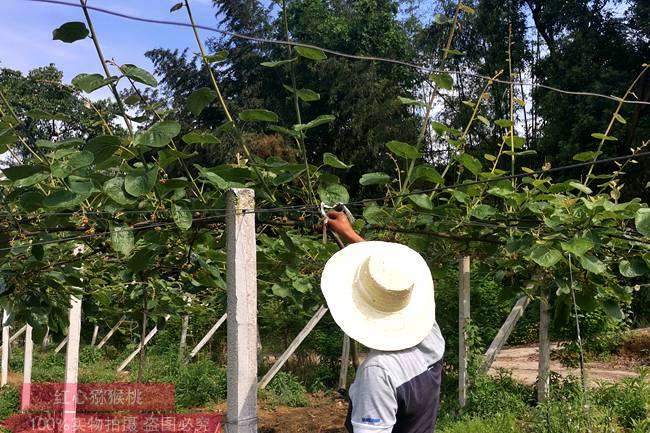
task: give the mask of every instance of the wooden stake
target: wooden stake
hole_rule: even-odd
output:
[[[522,316],[530,301],[530,299],[525,295],[518,299],[505,322],[503,324],[489,347],[484,356],[484,360],[480,368],[480,372],[483,374],[487,373],[496,358],[497,355],[505,343],[512,332],[517,322]]]
[[[459,316],[458,320],[459,326],[459,382],[458,386],[459,398],[459,402],[461,409],[466,406],[467,392],[467,374],[469,350],[467,343],[467,326],[470,320],[470,256],[465,256],[460,259],[459,264]]]
[[[227,314],[224,314],[216,323],[206,334],[194,348],[191,352],[188,357],[188,361],[194,357],[207,343],[211,339],[214,334],[219,328],[227,319]]]
[[[122,316],[116,324],[99,343],[97,346],[98,349],[101,349],[111,337],[117,330],[122,323],[126,320],[126,316]]]
[[[228,349],[227,384],[227,433],[257,433],[257,349],[256,345],[257,327],[257,278],[256,255],[255,209],[254,191],[250,189],[231,189],[227,194],[227,214],[226,218],[227,238],[227,345]]]
[[[26,325],[24,357],[23,378],[23,386],[21,390],[21,405],[20,409],[24,411],[29,409],[31,400],[31,380],[33,356],[33,349],[32,328],[30,325]]]
[[[9,356],[10,344],[9,342],[10,338],[9,313],[7,309],[3,310],[2,325],[2,346],[0,382],[0,387],[4,387],[8,382],[9,360]]]
[[[350,337],[346,334],[344,334],[342,348],[341,365],[338,385],[338,389],[343,390],[347,389],[347,380],[348,370],[350,358]]]
[[[118,368],[117,372],[123,371],[128,365],[140,352],[141,347],[146,346],[151,339],[155,336],[158,331],[157,325],[146,335],[146,336],[142,344],[137,347],[123,362]],[[169,314],[164,317],[165,322],[169,319],[170,315]]]
[[[189,315],[184,315],[182,318],[180,339],[179,348],[178,361],[179,365],[184,365],[185,354],[187,347],[186,341],[187,339],[187,334],[189,323]]]
[[[325,306],[321,306],[319,309],[307,324],[293,340],[283,354],[279,357],[275,363],[258,384],[259,388],[264,389],[282,367],[284,364],[300,345],[322,318],[328,310]]]
[[[540,296],[540,312],[539,335],[539,354],[538,377],[537,388],[538,394],[537,399],[538,403],[543,403],[548,398],[550,386],[550,341],[549,337],[550,311],[549,300],[547,295]]]
[[[96,346],[95,345],[98,333],[99,327],[98,325],[94,325],[93,332],[90,345],[92,347]]]
[[[79,353],[81,326],[81,308],[82,302],[80,298],[71,295],[70,299],[71,305],[69,312],[69,325],[68,342],[66,352],[65,374],[63,400],[64,400],[63,413],[62,432],[73,432],[74,430],[76,415],[76,400],[78,377]]]

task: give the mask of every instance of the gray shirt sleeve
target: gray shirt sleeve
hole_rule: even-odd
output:
[[[397,402],[395,390],[385,369],[375,365],[364,366],[358,371],[354,382],[351,386],[349,392],[352,407],[351,414],[351,423],[353,427],[354,433],[391,433],[396,420]]]

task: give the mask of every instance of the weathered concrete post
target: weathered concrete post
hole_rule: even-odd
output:
[[[10,315],[8,310],[4,309],[2,319],[2,351],[1,362],[0,371],[1,369],[0,378],[0,387],[4,387],[8,382],[9,361],[10,339],[10,332],[9,319]]]
[[[543,403],[547,398],[549,393],[550,377],[550,342],[549,335],[550,315],[549,298],[547,294],[540,296],[540,312],[539,335],[539,358],[537,391],[538,389],[538,403]]]
[[[459,265],[459,351],[459,404],[461,408],[465,407],[467,398],[468,366],[468,361],[469,349],[467,343],[467,332],[466,328],[470,320],[470,256],[460,258]]]
[[[65,367],[63,421],[62,426],[64,432],[73,432],[75,424],[76,414],[76,399],[78,380],[79,353],[81,326],[81,307],[82,303],[81,299],[75,296],[71,295],[70,299],[71,305],[69,312],[69,325]]]
[[[32,328],[30,325],[26,325],[24,357],[23,378],[23,386],[21,392],[21,410],[28,410],[31,403],[31,376],[32,372],[33,350]]]
[[[253,189],[231,189],[227,196],[227,214],[226,218],[227,236],[227,338],[228,356],[227,379],[227,414],[226,433],[257,433],[257,305],[256,236],[255,232],[254,193]]]

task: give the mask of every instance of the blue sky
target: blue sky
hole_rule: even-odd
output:
[[[0,0],[0,15],[3,23],[0,27],[0,66],[26,72],[33,68],[54,63],[64,74],[63,80],[67,83],[79,73],[103,73],[91,40],[87,39],[69,44],[52,40],[52,30],[69,21],[84,21],[83,11],[79,8],[19,0]],[[190,47],[190,51],[198,51],[191,28],[165,26],[131,21],[91,11],[91,16],[106,58],[114,58],[119,64],[132,63],[151,71],[152,66],[143,53],[151,48],[183,48]],[[179,0],[89,0],[89,5],[105,8],[133,15],[178,21],[187,21],[187,14],[182,10],[170,14],[169,9]],[[217,26],[211,0],[191,0],[192,10],[196,23]],[[105,89],[92,94],[93,98],[109,96]],[[214,34],[204,31],[200,33],[203,40]]]

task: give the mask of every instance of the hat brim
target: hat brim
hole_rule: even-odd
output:
[[[321,289],[334,320],[347,335],[369,348],[385,351],[402,350],[419,344],[431,330],[435,322],[435,311],[434,288],[430,271],[424,259],[416,252],[407,246],[395,243],[376,241],[367,241],[350,245],[334,254],[326,264],[321,277]],[[384,254],[396,254],[410,264],[409,268],[414,284],[410,300],[404,308],[394,313],[388,313],[378,310],[357,296],[354,287],[358,268],[369,256],[381,249]]]

